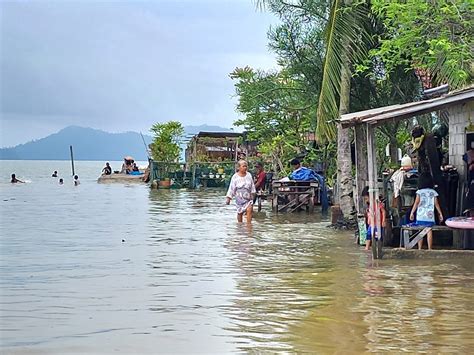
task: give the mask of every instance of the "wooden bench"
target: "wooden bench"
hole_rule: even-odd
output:
[[[448,227],[444,226],[435,225],[431,227],[411,225],[405,225],[400,227],[400,249],[402,246],[402,240],[403,242],[403,246],[407,249],[411,249],[427,234],[430,229],[434,232],[439,231],[447,231],[452,230]],[[415,234],[411,235],[412,231]],[[410,238],[414,238],[411,241]]]

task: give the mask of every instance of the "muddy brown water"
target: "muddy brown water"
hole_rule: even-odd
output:
[[[446,352],[469,353],[474,346],[474,267],[472,259],[418,260],[382,260],[374,264],[370,256],[355,245],[350,233],[327,229],[328,220],[317,214],[274,215],[264,205],[264,211],[257,214],[251,227],[236,224],[233,207],[224,205],[223,191],[153,191],[143,185],[98,184],[94,181],[103,163],[78,162],[81,185],[73,188],[69,175],[63,187],[49,177],[53,170],[68,171],[68,162],[2,162],[2,180],[15,170],[18,177],[27,177],[29,182],[23,185],[0,184],[1,202],[0,275],[0,353],[150,353],[313,352],[319,353],[402,352]],[[34,174],[22,169],[33,166]]]

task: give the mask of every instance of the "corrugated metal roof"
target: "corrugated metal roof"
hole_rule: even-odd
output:
[[[231,138],[242,137],[243,135],[242,133],[232,132],[208,132],[200,131],[197,135],[197,137],[201,138],[202,137],[221,138]]]
[[[467,88],[449,93],[441,97],[420,101],[397,105],[388,106],[369,110],[346,114],[341,116],[340,121],[343,127],[350,127],[358,124],[365,123],[373,124],[375,125],[380,124],[387,120],[399,120],[408,118],[434,111],[451,106],[474,100],[474,86],[472,86]]]

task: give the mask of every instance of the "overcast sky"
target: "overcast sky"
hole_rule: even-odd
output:
[[[159,121],[178,120],[185,125],[212,124],[229,127],[236,118],[233,83],[228,75],[235,67],[247,65],[264,69],[276,68],[275,56],[268,51],[266,35],[269,26],[278,22],[270,15],[257,10],[253,0],[200,0],[110,1],[64,1],[28,1],[0,2],[0,21],[1,137],[0,147],[11,146],[53,133],[69,125],[87,126],[112,132],[133,131],[147,132],[152,124]]]

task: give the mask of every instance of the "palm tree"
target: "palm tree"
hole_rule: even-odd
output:
[[[353,213],[352,182],[352,170],[350,146],[350,129],[344,129],[336,123],[340,115],[349,112],[350,85],[351,75],[351,64],[364,58],[368,48],[365,44],[370,41],[366,28],[366,24],[369,18],[367,3],[359,1],[354,5],[351,0],[334,0],[326,2],[322,0],[319,5],[326,5],[328,11],[325,25],[326,39],[326,49],[321,89],[316,119],[316,135],[320,143],[337,140],[337,175],[338,199],[344,218],[350,219]],[[315,1],[306,1],[290,2],[279,0],[256,0],[257,6],[261,7],[270,6],[274,9],[281,9],[293,6],[301,10],[306,7],[309,14]],[[321,14],[317,14],[320,19]]]
[[[338,199],[344,219],[351,219],[354,211],[354,204],[352,196],[353,186],[352,169],[350,145],[350,130],[342,127],[335,122],[341,115],[349,112],[351,76],[351,64],[365,57],[370,39],[366,29],[366,25],[368,18],[368,8],[364,2],[353,5],[351,0],[333,0],[331,4],[330,15],[326,30],[326,55],[324,65],[322,84],[318,107],[316,133],[321,140],[333,140],[337,137],[338,146],[337,151],[337,175]]]

